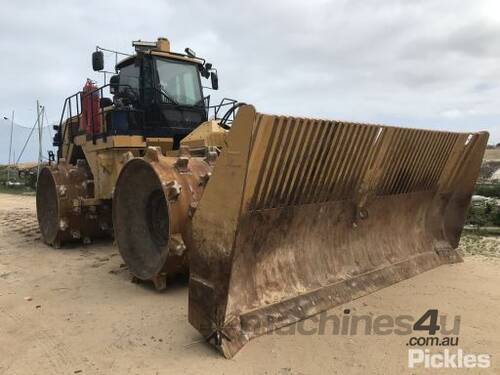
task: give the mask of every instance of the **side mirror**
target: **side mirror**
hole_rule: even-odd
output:
[[[210,75],[211,77],[211,79],[212,89],[217,90],[218,90],[218,76],[216,71],[212,71]]]
[[[112,77],[111,75],[109,82],[110,88],[110,92],[111,94],[115,94],[118,91],[119,87],[119,75],[113,75]]]
[[[104,69],[104,56],[102,51],[96,51],[92,53],[92,66],[94,71],[100,71]]]

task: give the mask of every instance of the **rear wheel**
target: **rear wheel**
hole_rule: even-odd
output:
[[[44,241],[49,244],[55,244],[59,230],[59,201],[54,178],[49,168],[43,168],[38,178],[36,194],[36,204],[38,221],[41,234]]]
[[[38,179],[36,197],[38,223],[42,237],[45,243],[57,247],[67,242],[74,241],[82,241],[86,244],[91,242],[92,238],[108,236],[111,232],[111,209],[107,203],[97,205],[90,199],[93,195],[91,174],[85,164],[76,166],[62,162],[57,165],[43,168]]]

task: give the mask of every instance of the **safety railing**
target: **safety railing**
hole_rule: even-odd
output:
[[[66,98],[64,102],[60,118],[58,130],[58,136],[57,145],[60,149],[68,135],[68,151],[71,143],[75,135],[86,134],[91,136],[94,145],[98,137],[103,137],[105,142],[108,134],[108,130],[106,125],[104,108],[113,104],[110,98],[108,103],[102,101],[106,98],[103,91],[111,85],[107,84],[87,92],[80,91]],[[89,97],[90,109],[89,113],[85,114],[87,122],[90,117],[90,122],[83,128],[81,127],[83,103]],[[73,127],[76,122],[78,125],[78,132],[73,134]],[[128,85],[115,85],[117,91],[121,87],[132,88]],[[61,158],[61,152],[58,152],[58,158]],[[90,125],[90,131],[85,127]],[[97,96],[97,100],[92,99]]]
[[[208,117],[215,120],[219,120],[223,118],[224,114],[221,117],[221,113],[223,109],[229,109],[237,104],[238,102],[237,100],[229,98],[223,98],[219,104],[210,105],[211,96],[209,95],[204,98],[204,102]],[[234,113],[233,115],[230,121],[234,120]],[[212,115],[212,117],[209,116]]]
[[[65,99],[59,122],[57,137],[57,141],[54,139],[54,146],[59,146],[58,159],[62,156],[62,147],[65,141],[68,137],[67,148],[67,153],[75,135],[85,134],[91,137],[93,144],[96,144],[96,140],[101,136],[106,143],[109,129],[105,120],[106,113],[103,109],[108,106],[113,104],[110,98],[108,103],[102,101],[106,98],[103,91],[111,85],[107,84],[87,92],[79,91]],[[230,98],[223,98],[220,103],[214,105],[210,105],[210,94],[203,99],[202,107],[206,112],[207,118],[212,118],[216,120],[222,120],[226,124],[231,124],[234,119],[235,111],[230,110],[238,105],[238,101]],[[90,113],[82,113],[84,101],[88,99],[90,107]],[[120,88],[126,88],[133,92],[132,86],[126,85],[115,85],[115,90],[120,92]],[[86,123],[82,128],[82,116],[85,116]],[[164,95],[160,90],[154,90]],[[77,132],[73,131],[76,126]],[[142,122],[139,126],[143,127]],[[93,98],[97,96],[97,100]],[[86,128],[90,125],[90,129]]]

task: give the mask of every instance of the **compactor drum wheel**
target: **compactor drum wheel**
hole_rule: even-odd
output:
[[[117,182],[113,200],[113,219],[115,230],[115,238],[120,252],[131,273],[139,280],[152,280],[158,290],[165,289],[167,279],[179,274],[186,274],[188,269],[188,250],[191,239],[190,219],[195,210],[211,171],[211,162],[207,159],[185,155],[177,157],[164,157],[158,148],[149,148],[144,159],[140,158],[131,159],[123,168]]]
[[[62,159],[57,165],[43,168],[38,178],[36,200],[38,222],[44,242],[55,247],[60,247],[63,243],[73,241],[82,241],[87,244],[94,238],[109,235],[111,228],[111,211],[110,206],[102,203],[98,204],[90,199],[92,195],[93,182],[86,165],[81,164],[76,166],[68,164]]]

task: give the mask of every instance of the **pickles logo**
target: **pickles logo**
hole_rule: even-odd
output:
[[[408,352],[408,368],[423,367],[427,369],[452,368],[489,368],[491,364],[491,359],[489,354],[467,354],[461,349],[457,347],[459,341],[458,332],[451,332],[444,330],[441,323],[438,324],[438,309],[430,309],[424,313],[421,318],[416,321],[413,327],[413,331],[419,331],[426,332],[428,336],[422,336],[418,337],[414,336],[410,337],[406,345],[412,347]],[[432,353],[429,349],[417,348],[419,346],[447,347],[442,352]],[[456,351],[450,349],[450,347],[455,347]],[[441,337],[435,335],[439,332]]]
[[[455,352],[450,351],[449,349],[445,349],[442,353],[432,353],[427,349],[410,349],[408,352],[408,367],[411,368],[423,367],[428,369],[451,368],[489,368],[491,364],[491,359],[489,354],[465,354],[462,349],[459,349]]]

